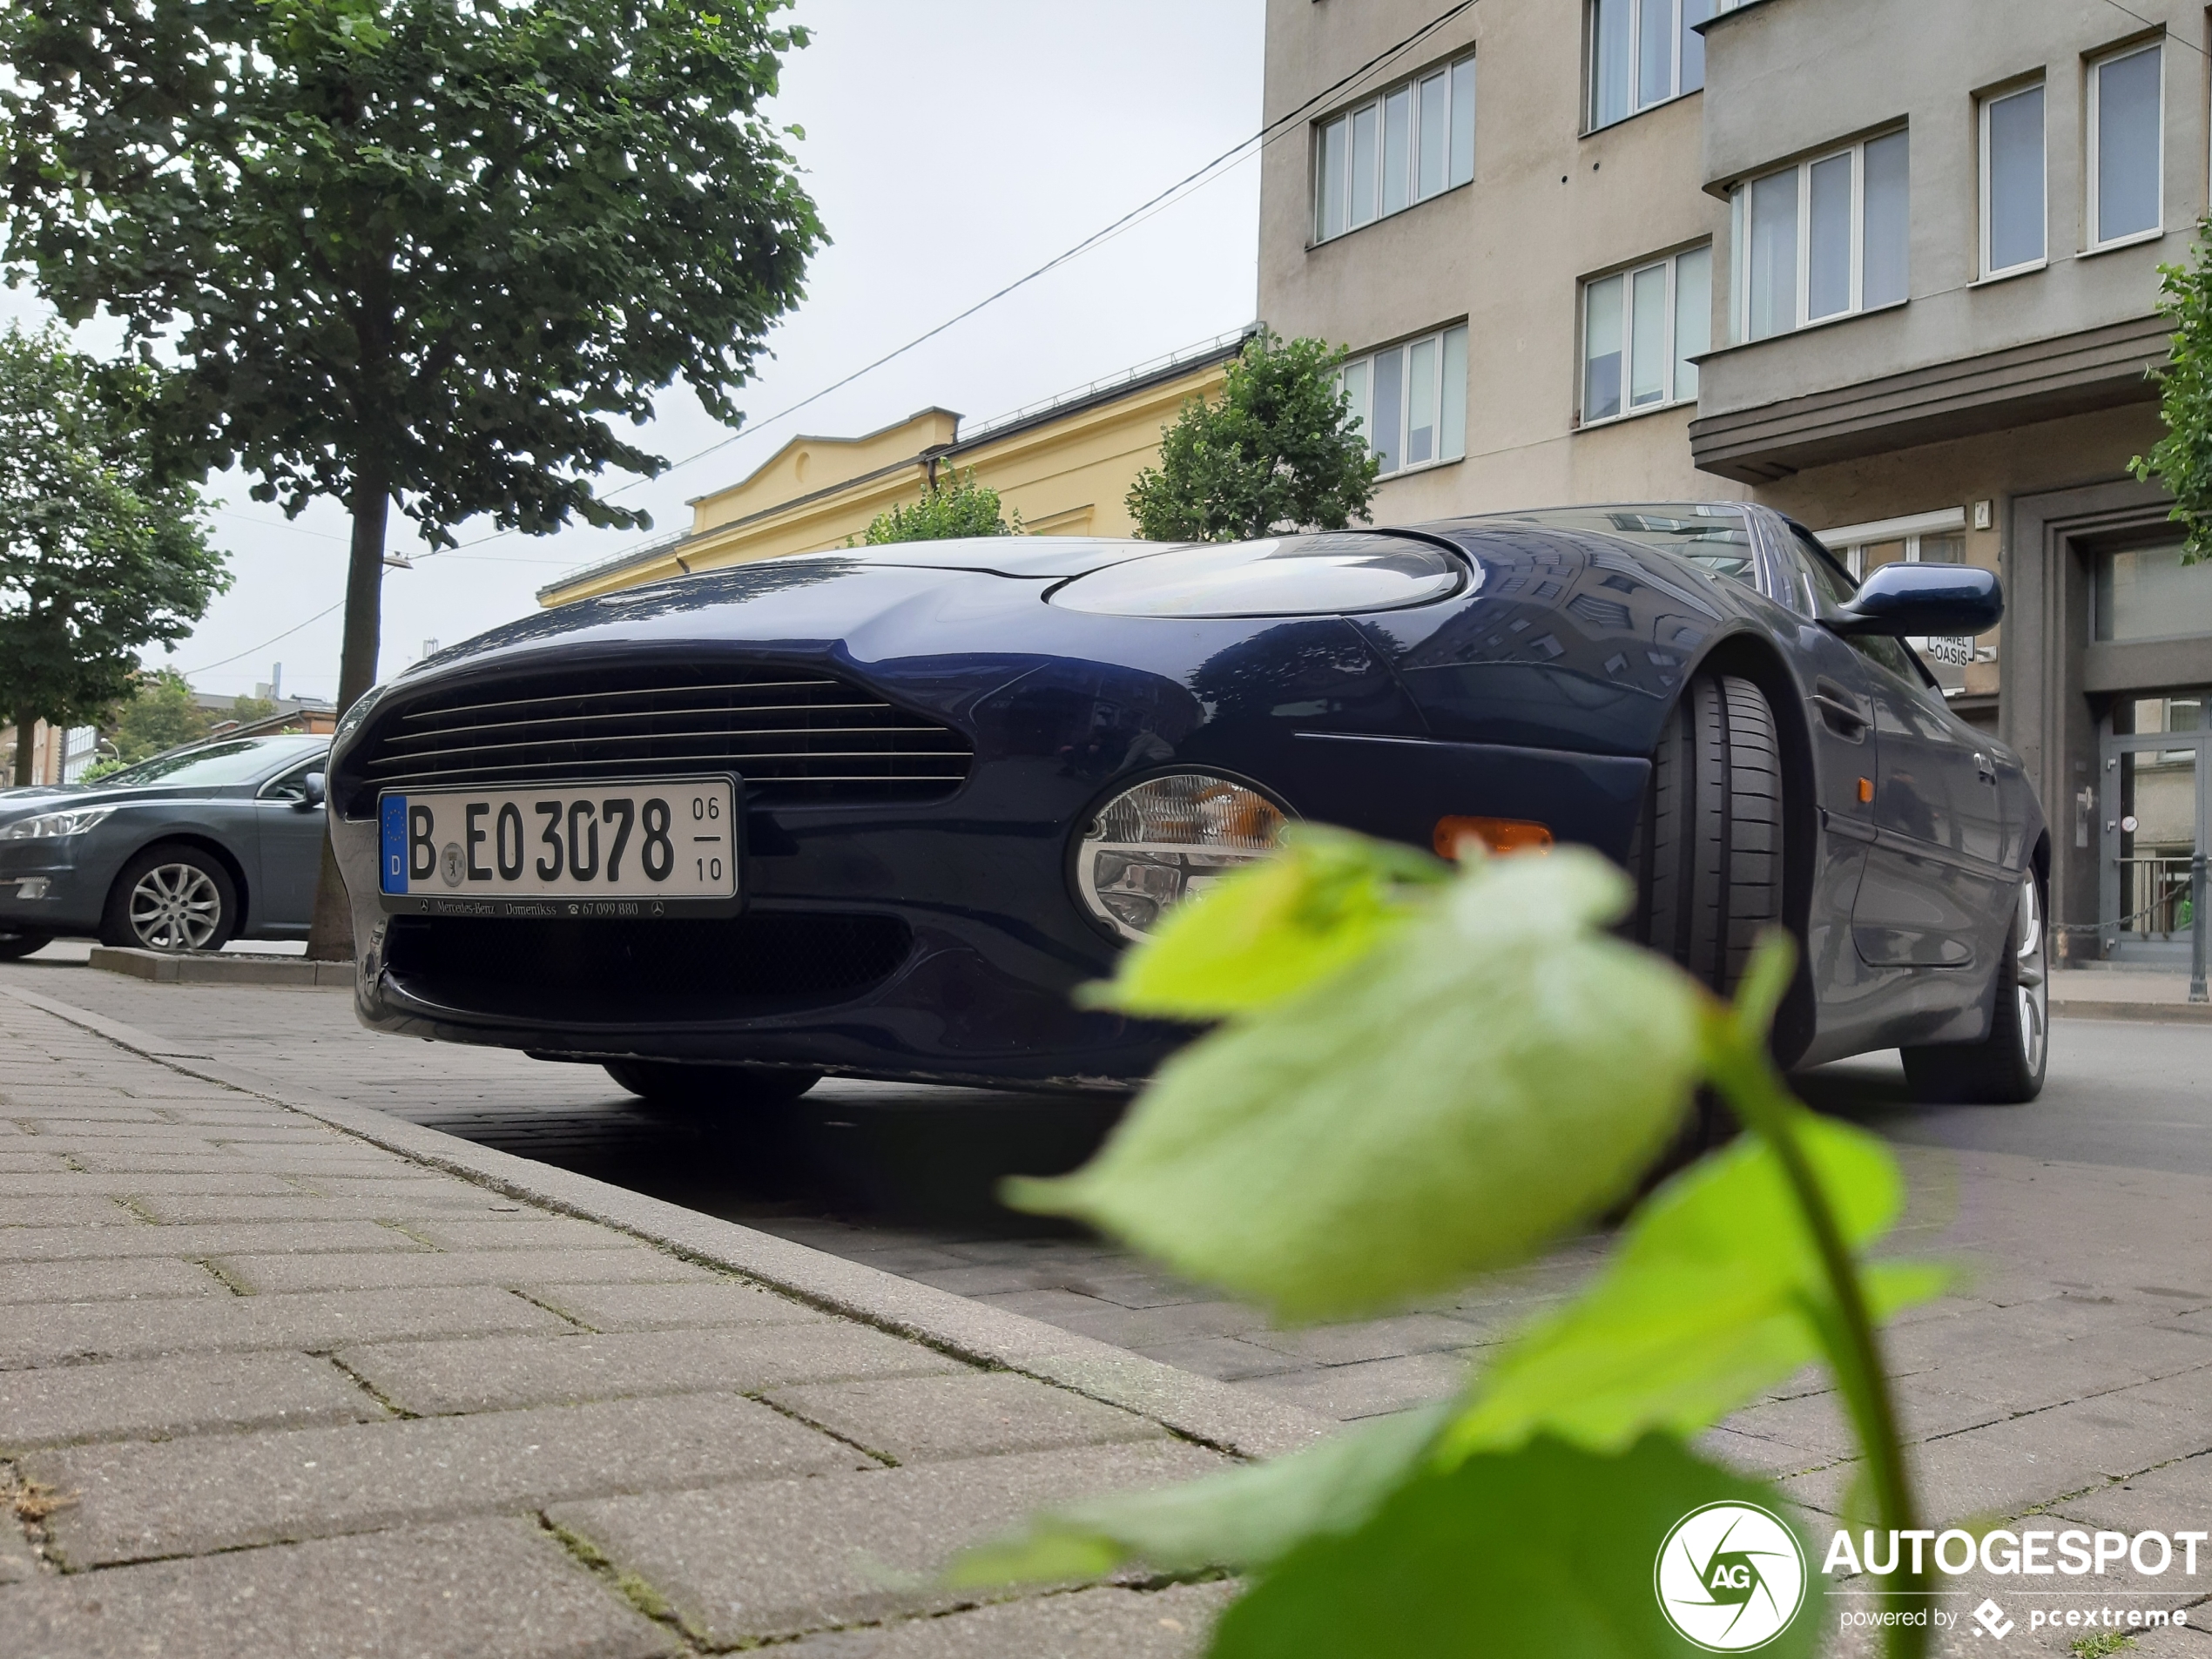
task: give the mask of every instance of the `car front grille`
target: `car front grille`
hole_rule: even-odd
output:
[[[395,917],[385,946],[385,969],[401,991],[456,1011],[578,1025],[725,1022],[833,1006],[854,1000],[889,978],[913,953],[912,930],[896,917],[870,914],[770,911],[724,919],[680,919],[639,921],[521,918]]]
[[[961,734],[841,678],[811,668],[752,664],[597,671],[482,684],[415,704],[385,723],[359,768],[366,790],[446,788],[730,771],[743,778],[748,799],[766,802],[926,801],[950,795],[967,778],[973,751]]]

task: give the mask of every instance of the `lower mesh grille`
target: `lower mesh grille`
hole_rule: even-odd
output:
[[[765,912],[728,919],[640,921],[422,917],[395,917],[386,943],[386,970],[402,991],[443,1007],[467,1012],[587,1025],[735,1020],[834,1005],[853,1000],[888,979],[907,959],[914,946],[910,928],[897,918],[862,914]]]

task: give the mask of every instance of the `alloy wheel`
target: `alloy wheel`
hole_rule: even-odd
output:
[[[2015,993],[2019,1001],[2019,1031],[2026,1069],[2031,1076],[2040,1076],[2047,1035],[2047,979],[2045,953],[2046,932],[2037,882],[2032,873],[2020,885],[2019,902],[2019,938]]]
[[[160,865],[146,871],[132,890],[127,910],[132,933],[145,946],[156,950],[178,952],[205,948],[215,935],[222,921],[220,893],[207,873],[195,866],[180,862]]]

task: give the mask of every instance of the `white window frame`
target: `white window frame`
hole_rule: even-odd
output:
[[[1356,403],[1350,414],[1361,421],[1361,440],[1371,444],[1373,428],[1372,408],[1375,358],[1389,353],[1403,353],[1409,366],[1414,348],[1426,342],[1434,347],[1435,373],[1433,412],[1439,453],[1424,461],[1402,464],[1378,475],[1382,479],[1394,479],[1464,460],[1466,421],[1465,350],[1462,354],[1460,441],[1458,453],[1442,453],[1446,387],[1444,371],[1447,358],[1446,339],[1455,333],[1467,335],[1469,325],[1462,321],[1426,333],[1379,345],[1345,360],[1337,372],[1337,385],[1342,390],[1348,372],[1365,367],[1366,408]],[[1401,376],[1398,429],[1399,451],[1402,456],[1407,441],[1413,389],[1410,373]]]
[[[2157,239],[2165,235],[2164,171],[2165,122],[2163,35],[2088,59],[2085,79],[2085,213],[2083,240],[2085,252],[2096,253]],[[2149,228],[2106,240],[2097,240],[2100,102],[2102,69],[2139,54],[2159,53],[2158,106],[2155,126],[2158,147],[2155,199],[2158,205],[2158,221]]]
[[[1660,257],[1584,279],[1580,285],[1579,353],[1576,374],[1577,430],[1608,426],[1625,420],[1696,403],[1696,395],[1681,395],[1676,379],[1681,362],[1676,347],[1678,265],[1683,257],[1701,252],[1710,253],[1711,243],[1703,243]],[[1614,415],[1590,418],[1584,405],[1588,395],[1588,310],[1592,288],[1616,278],[1622,282],[1621,408]],[[1657,401],[1632,405],[1635,277],[1653,268],[1664,268],[1664,325],[1665,393]]]
[[[1792,320],[1788,327],[1759,339],[1778,338],[1806,328],[1870,314],[1864,302],[1865,174],[1866,145],[1910,132],[1908,126],[1900,125],[1742,180],[1730,192],[1732,259],[1730,309],[1731,337],[1737,343],[1750,343],[1750,291],[1753,257],[1750,210],[1751,188],[1769,179],[1793,173],[1797,176],[1796,264]],[[1812,222],[1811,179],[1813,167],[1843,156],[1851,158],[1848,306],[1815,319],[1809,317]],[[1882,301],[1873,311],[1889,310],[1910,302],[1909,265],[1906,294],[1897,300]],[[1908,160],[1907,229],[1909,248],[1911,188]]]
[[[1979,147],[1979,280],[1992,280],[2046,268],[2048,265],[2050,239],[2048,127],[2049,99],[2046,80],[2040,77],[1982,95],[1978,105]],[[2043,92],[2043,145],[2040,155],[2043,209],[2043,249],[2037,257],[2000,268],[1993,266],[1993,211],[1992,119],[1994,105],[2031,92]]]
[[[1637,101],[1643,9],[1638,0],[1626,0],[1629,17],[1628,65],[1629,81],[1628,107],[1622,114],[1605,120],[1600,120],[1598,78],[1600,65],[1599,9],[1602,0],[1587,0],[1588,58],[1585,78],[1585,133],[1602,131],[1703,90],[1704,83],[1686,90],[1683,86],[1683,42],[1682,10],[1689,0],[1669,0],[1670,41],[1669,91],[1648,103]],[[1734,8],[1742,0],[1713,0],[1706,20]]]
[[[1469,178],[1453,182],[1452,132],[1456,124],[1455,88],[1462,65],[1467,69],[1470,99],[1479,113],[1480,98],[1475,87],[1477,54],[1470,50],[1440,64],[1433,64],[1314,123],[1312,132],[1310,246],[1336,240],[1472,184],[1474,158],[1469,155]],[[1426,196],[1418,194],[1420,156],[1420,85],[1440,73],[1444,77],[1445,183],[1436,191]],[[1374,190],[1375,212],[1372,218],[1354,222],[1351,216],[1353,123],[1361,113],[1372,111],[1376,125]],[[1386,118],[1387,100],[1402,91],[1411,95],[1406,148],[1406,198],[1403,207],[1387,208],[1383,172],[1388,148]],[[1345,165],[1345,223],[1341,229],[1329,229],[1321,223],[1325,200],[1324,169],[1328,131],[1343,125]]]

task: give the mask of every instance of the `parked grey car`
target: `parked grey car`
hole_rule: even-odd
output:
[[[172,951],[217,949],[233,939],[301,939],[309,929],[325,836],[323,776],[327,736],[277,735],[224,739],[161,755],[78,790],[0,796],[0,961],[28,955],[57,936],[93,936],[108,944]]]

